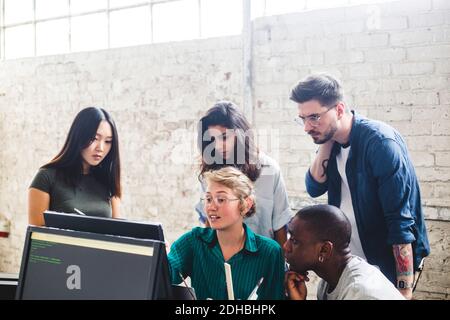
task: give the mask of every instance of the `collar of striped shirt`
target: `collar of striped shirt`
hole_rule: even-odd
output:
[[[244,229],[246,237],[244,248],[244,253],[251,254],[257,254],[259,250],[254,232],[244,223],[243,224]],[[207,243],[210,248],[214,247],[218,242],[216,229],[208,228],[204,228],[200,234],[199,237],[203,242]]]

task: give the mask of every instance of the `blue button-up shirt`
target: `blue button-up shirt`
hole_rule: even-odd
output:
[[[353,111],[354,117],[349,141],[351,148],[345,169],[352,198],[352,202],[357,226],[364,253],[369,263],[379,266],[381,270],[392,282],[396,284],[396,266],[391,245],[412,243],[414,258],[414,265],[415,271],[423,257],[428,255],[430,251],[422,209],[418,181],[404,141],[400,134],[393,128],[384,123],[363,118]],[[328,203],[335,206],[340,207],[341,201],[341,178],[337,168],[336,157],[341,149],[339,144],[335,143],[332,149],[326,172],[327,176],[327,181],[323,183],[316,182],[308,170],[305,180],[307,191],[312,197],[317,197],[328,191]]]

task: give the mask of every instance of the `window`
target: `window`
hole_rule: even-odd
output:
[[[288,13],[293,12],[298,12],[304,10],[306,5],[306,1],[302,0],[295,1],[285,0],[265,0],[265,15],[276,15]],[[312,2],[321,2],[316,0]]]
[[[21,26],[7,28],[3,31],[5,31],[5,41],[8,45],[5,49],[5,57],[8,59],[25,57],[33,55],[34,49],[33,33],[33,29],[31,24],[21,25]],[[16,40],[20,38],[20,41]]]
[[[103,49],[146,44],[158,42],[187,40],[241,34],[243,24],[243,0],[41,0],[0,0],[3,5],[0,9],[0,48],[0,59],[9,59],[40,55],[57,54],[78,51]],[[340,6],[380,3],[394,0],[251,0],[251,18],[279,14]]]
[[[67,15],[69,12],[69,5],[68,0],[36,0],[36,19],[44,19],[58,17]]]
[[[45,55],[66,53],[69,52],[69,23],[68,19],[60,19],[56,20],[52,20],[48,21],[40,22],[36,24],[36,55]]]
[[[4,0],[4,4],[5,10],[4,14],[5,24],[13,24],[26,22],[30,22],[33,18],[33,0]]]
[[[163,3],[158,3],[153,6],[153,42],[173,41],[186,40],[197,38],[199,37],[199,27],[198,0],[180,0],[178,1],[174,1]]]
[[[201,36],[206,38],[209,37],[215,37],[236,34],[240,34],[242,30],[242,24],[243,6],[241,0],[201,0]]]
[[[150,10],[148,6],[139,7],[128,9],[113,11],[110,14],[110,47],[117,47],[137,45],[148,43],[151,41],[151,19]]]
[[[107,5],[107,0],[71,0],[70,3],[70,10],[71,14],[77,14],[82,13],[91,12],[99,10],[106,9]]]
[[[108,39],[107,38],[107,18],[106,13],[99,13],[95,14],[92,14],[75,17],[71,19],[71,50],[74,51],[97,50],[107,48]]]
[[[132,5],[141,4],[146,2],[148,1],[142,0],[110,0],[110,8],[124,7]]]

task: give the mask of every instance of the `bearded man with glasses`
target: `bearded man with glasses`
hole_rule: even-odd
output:
[[[351,252],[378,267],[406,298],[411,299],[414,283],[414,271],[418,271],[423,258],[429,255],[430,250],[422,208],[418,181],[405,142],[399,132],[385,123],[364,118],[354,111],[348,109],[343,100],[342,88],[338,80],[327,74],[312,75],[301,81],[292,89],[290,99],[298,104],[298,115],[295,119],[312,138],[314,143],[320,145],[316,155],[306,175],[305,181],[307,192],[314,198],[328,192],[328,203],[338,207],[345,213],[351,222],[352,230],[350,245]]]

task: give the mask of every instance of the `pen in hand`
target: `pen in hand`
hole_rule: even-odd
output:
[[[185,280],[185,279],[181,273],[182,272],[179,272],[179,276],[180,276],[185,287],[186,287],[190,294],[194,301],[195,299],[196,301],[196,298],[192,292],[191,291]]]
[[[249,296],[247,300],[257,300],[258,296],[256,293],[262,283],[264,279],[264,277],[260,277],[262,278],[260,279],[255,287]]]
[[[79,214],[81,215],[85,215],[83,216],[87,215],[83,213],[83,212],[76,208],[74,208],[74,211]]]

